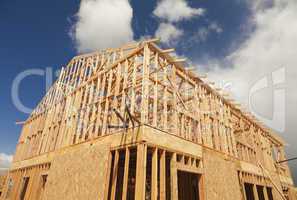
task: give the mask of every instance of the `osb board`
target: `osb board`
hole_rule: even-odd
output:
[[[111,147],[115,147],[122,146],[126,144],[129,144],[136,143],[143,140],[142,139],[141,132],[142,128],[141,127],[137,127],[134,129],[130,129],[126,132],[120,131],[111,135],[108,135],[100,137],[99,138],[78,144],[70,146],[57,150],[53,152],[43,154],[39,156],[16,162],[13,163],[10,169],[10,170],[14,170],[31,166],[33,166],[45,163],[49,163],[58,155],[66,153],[66,152],[81,148],[82,147],[87,147],[91,145],[92,144],[93,145],[110,144]]]
[[[202,157],[202,148],[201,146],[194,143],[178,137],[158,130],[150,127],[144,126],[143,128],[143,132],[142,139],[149,143],[152,143],[156,145],[162,146],[166,148],[173,149],[180,152],[193,155],[198,157]]]
[[[272,191],[274,199],[275,199],[279,200],[278,199],[282,200],[283,199],[280,193],[281,191],[282,193],[282,186],[280,182],[280,178],[278,174],[275,173],[270,171],[270,176],[269,174],[270,179],[273,184],[273,189]]]
[[[61,199],[61,197],[68,193],[60,188],[62,188],[73,194],[74,192],[81,194],[81,189],[92,192],[92,195],[85,194],[87,197],[93,195],[96,200],[99,197],[103,197],[103,186],[101,185],[103,181],[102,174],[95,174],[99,172],[104,173],[107,167],[107,158],[110,148],[128,144],[136,143],[142,141],[141,136],[141,128],[135,128],[134,130],[130,129],[126,132],[121,131],[112,135],[108,135],[86,142],[70,146],[48,153],[28,159],[19,162],[15,162],[11,170],[14,170],[31,166],[36,166],[43,163],[51,163],[51,168],[49,171],[49,184],[46,189],[48,193],[43,195],[48,199]],[[84,195],[78,196],[74,197],[72,195],[69,199],[80,197],[77,199],[86,199]],[[72,184],[76,182],[83,183],[83,187]],[[101,182],[97,184],[97,188],[94,188],[97,180]],[[85,177],[93,177],[96,181]],[[50,183],[51,177],[54,182]],[[94,165],[94,163],[99,163],[98,165]],[[90,187],[93,190],[89,190]],[[75,191],[79,189],[79,192]]]
[[[267,177],[267,176],[260,167],[257,166],[251,163],[243,162],[245,161],[240,161],[240,163],[241,171],[250,173],[256,175],[260,176]]]
[[[43,154],[39,156],[34,157],[29,159],[24,160],[12,163],[12,165],[10,169],[10,171],[14,170],[31,166],[39,165],[45,163],[50,163],[55,155],[55,152],[51,152],[49,153]]]
[[[297,200],[297,188],[291,187],[289,187],[289,192],[290,200]]]
[[[127,144],[131,144],[143,141],[171,149],[185,153],[197,156],[198,157],[202,157],[202,147],[194,143],[170,134],[145,126],[141,126],[133,129],[128,129],[128,131],[120,131],[111,135],[108,135],[92,140],[79,144],[77,144],[60,149],[53,152],[48,153],[28,159],[21,161],[13,163],[10,170],[13,170],[41,164],[44,163],[49,163],[57,156],[66,152],[81,148],[90,146],[91,144],[96,145],[108,144],[113,147],[123,146]]]
[[[289,185],[294,185],[293,179],[290,177],[279,175],[280,176],[280,180],[281,182],[286,184]]]
[[[242,199],[242,196],[240,188],[238,175],[236,165],[233,161],[229,160],[225,160],[223,156],[216,152],[207,149],[203,149],[203,162],[205,170],[204,179],[204,183],[205,195],[207,200],[238,200]]]
[[[1,192],[4,187],[7,175],[0,175],[0,190]]]
[[[103,199],[105,184],[106,171],[108,163],[109,145],[82,145],[81,148],[76,149],[56,156],[53,161],[51,167],[48,178],[48,182],[46,186],[45,193],[45,200],[55,200],[59,199],[68,200],[82,200],[80,199],[89,200],[93,200]]]
[[[0,175],[0,198],[1,200],[4,194],[2,193],[4,193],[4,189],[7,176],[8,175]]]

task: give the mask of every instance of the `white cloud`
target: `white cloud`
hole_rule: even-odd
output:
[[[275,0],[275,3],[273,7],[265,9],[255,9],[254,18],[253,22],[256,26],[256,30],[251,33],[250,37],[225,59],[234,67],[232,68],[221,68],[219,63],[213,61],[212,65],[215,69],[209,74],[218,80],[223,79],[233,80],[234,84],[234,94],[239,94],[241,100],[247,100],[246,96],[251,83],[279,68],[283,67],[297,71],[296,65],[297,61],[296,53],[297,31],[297,22],[296,24],[297,16],[297,2],[289,0]]]
[[[223,32],[223,28],[216,22],[212,22],[208,27],[208,29],[217,33],[222,33]]]
[[[186,38],[185,36],[186,40],[184,40],[179,43],[179,47],[183,49],[184,50],[191,49],[193,46],[207,41],[209,37],[213,34],[217,34],[218,35],[222,33],[223,32],[223,28],[216,22],[212,22],[208,24],[210,25],[198,27],[198,30],[193,33],[189,34],[187,34]]]
[[[180,29],[175,24],[183,20],[188,20],[196,16],[200,16],[204,15],[205,11],[204,9],[200,8],[193,8],[189,6],[185,0],[162,0],[160,1],[159,1],[154,11],[153,10],[153,14],[162,20],[163,22],[160,23],[155,33],[155,37],[160,37],[162,41],[163,42],[167,44],[171,44],[184,34],[184,30]]]
[[[251,32],[247,40],[240,44],[238,48],[223,60],[209,60],[207,68],[212,70],[208,72],[210,80],[215,80],[221,87],[225,83],[232,84],[231,89],[233,96],[260,117],[261,121],[263,121],[272,128],[277,129],[285,125],[284,130],[278,133],[290,144],[287,148],[288,153],[288,157],[296,157],[297,148],[296,145],[297,141],[296,130],[297,128],[295,120],[297,116],[296,112],[297,94],[296,92],[297,62],[296,46],[297,42],[297,0],[268,0],[264,1],[256,0],[250,1],[253,14],[249,22],[249,26],[255,27],[255,31]],[[259,83],[265,86],[266,82],[269,87],[254,93],[250,94],[253,87]],[[281,93],[285,88],[286,92],[283,96],[285,102],[280,101]],[[297,181],[297,167],[292,165],[295,171],[295,178]],[[281,116],[279,120],[273,120],[273,115]],[[280,76],[275,76],[275,74],[282,74],[284,69],[284,77]],[[285,80],[283,84],[279,84],[281,79]],[[229,62],[230,66],[224,64]],[[251,98],[249,102],[249,94]]]
[[[153,12],[153,14],[162,19],[168,20],[170,22],[177,22],[182,20],[189,19],[195,16],[202,16],[205,12],[205,10],[201,8],[191,8],[187,3],[185,0],[161,0],[157,5],[157,6]]]
[[[12,161],[13,157],[12,155],[8,155],[4,153],[0,153],[0,171],[1,169],[5,169],[9,168]]]
[[[169,44],[173,42],[173,41],[177,39],[181,36],[182,36],[183,32],[183,31],[179,29],[175,26],[169,23],[161,23],[156,31],[155,35],[161,38],[162,42]]]
[[[197,33],[192,36],[195,38],[192,38],[198,42],[201,42],[206,41],[209,35],[209,29],[204,27],[200,27],[202,28],[199,28],[197,32],[195,32]]]
[[[296,156],[297,148],[295,144],[297,143],[296,131],[296,109],[297,95],[296,91],[297,63],[296,45],[297,43],[297,1],[293,0],[271,0],[270,4],[266,3],[265,6],[259,6],[258,0],[252,6],[253,15],[249,25],[257,27],[243,43],[224,60],[228,62],[232,68],[224,66],[221,61],[211,60],[209,64],[213,69],[208,73],[210,78],[218,83],[223,82],[230,82],[232,85],[231,90],[235,98],[252,110],[256,114],[269,126],[275,129],[285,126],[283,130],[279,130],[279,134],[290,144],[287,149],[289,158]],[[259,83],[265,86],[266,82],[269,87],[254,93],[250,94],[253,87]],[[284,102],[280,101],[281,93],[285,88],[287,92],[283,96]],[[284,70],[284,77],[275,75]],[[273,120],[273,115],[280,116],[280,120]],[[279,84],[280,79],[284,79],[284,84]],[[295,173],[295,178],[297,178],[297,173]],[[251,98],[249,102],[249,94]],[[295,165],[295,172],[297,171]]]
[[[133,11],[131,6],[128,0],[81,0],[80,8],[77,14],[77,21],[73,28],[71,34],[75,41],[77,45],[77,50],[80,52],[84,52],[107,48],[112,47],[116,47],[133,40],[133,31],[131,25],[133,15]]]

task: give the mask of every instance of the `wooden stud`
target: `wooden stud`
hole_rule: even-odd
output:
[[[254,198],[255,200],[259,200],[259,198],[257,188],[255,184],[253,184],[253,192]]]
[[[125,153],[125,163],[124,172],[123,185],[122,200],[126,200],[127,196],[128,186],[129,170],[130,155],[130,151],[129,148],[126,148]]]
[[[178,182],[177,178],[178,180],[177,173],[177,168],[175,167],[176,163],[176,153],[173,153],[173,154],[170,161],[171,168],[170,171],[171,175],[170,173],[171,179],[171,200],[178,200],[178,185],[177,180]]]
[[[137,157],[136,176],[136,180],[135,195],[135,199],[140,200],[145,200],[146,184],[146,172],[147,154],[147,146],[144,144],[139,144],[137,147]]]
[[[113,74],[112,69],[109,73],[107,89],[107,91],[105,103],[105,109],[103,115],[102,133],[104,135],[106,134],[107,124],[107,118],[109,114],[109,107],[110,105],[109,100],[110,102],[109,97],[111,92],[111,88],[112,84]]]
[[[142,70],[143,68],[142,81],[142,91],[141,114],[141,122],[142,124],[146,124],[148,121],[148,109],[149,91],[149,74],[150,56],[150,50],[148,46],[149,45],[145,45],[144,50],[143,65]]]
[[[166,151],[164,150],[161,151],[160,164],[160,200],[166,200]]]
[[[151,185],[151,200],[157,200],[158,194],[158,148],[156,148],[153,150],[152,159],[152,168]]]
[[[111,200],[115,200],[116,196],[117,180],[118,173],[119,167],[119,151],[115,151],[115,157],[114,162],[113,173],[112,180],[111,184],[112,182],[111,196]]]
[[[155,72],[155,76],[154,78],[156,81],[154,85],[154,93],[153,97],[154,95],[153,110],[153,126],[156,127],[158,126],[158,115],[157,117],[158,111],[158,74],[159,73]],[[159,65],[158,60],[159,56],[158,53],[156,53],[155,58],[155,69],[159,68],[158,67],[158,63]]]
[[[109,186],[112,181],[112,179],[110,179],[111,169],[112,171],[111,167],[112,169],[112,152],[110,152],[109,155],[107,167],[106,173],[105,177],[106,175],[106,180],[104,186],[104,200],[110,200],[108,199],[109,197]]]

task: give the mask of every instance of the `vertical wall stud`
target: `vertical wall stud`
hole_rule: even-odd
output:
[[[166,200],[166,151],[164,150],[162,150],[160,160],[160,200]]]
[[[111,200],[115,200],[116,194],[117,179],[119,163],[119,151],[115,151],[115,159],[114,161],[113,176],[111,181],[112,185],[111,196]]]
[[[146,171],[147,153],[147,146],[144,144],[139,144],[137,147],[137,157],[136,176],[136,180],[135,195],[135,199],[140,200],[144,200],[145,198],[146,184]]]
[[[153,151],[152,158],[152,168],[151,185],[151,200],[157,200],[158,192],[158,150],[156,147]]]
[[[129,173],[129,168],[130,156],[130,152],[129,148],[126,148],[125,159],[124,175],[123,181],[123,185],[122,200],[126,200],[127,196],[128,183]]]

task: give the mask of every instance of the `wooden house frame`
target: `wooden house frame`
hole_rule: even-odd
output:
[[[161,49],[156,45],[157,39],[144,41],[75,57],[62,69],[59,77],[23,125],[13,162],[6,184],[4,199],[93,199],[108,200],[121,199],[182,200],[186,199],[213,200],[219,199],[236,200],[253,198],[257,200],[286,199],[296,199],[293,181],[287,163],[276,163],[286,159],[283,140],[249,114],[244,112],[231,101],[225,98],[222,92],[215,89],[202,79],[202,75],[197,74],[188,67],[184,59],[175,58],[171,54],[175,49]]]

